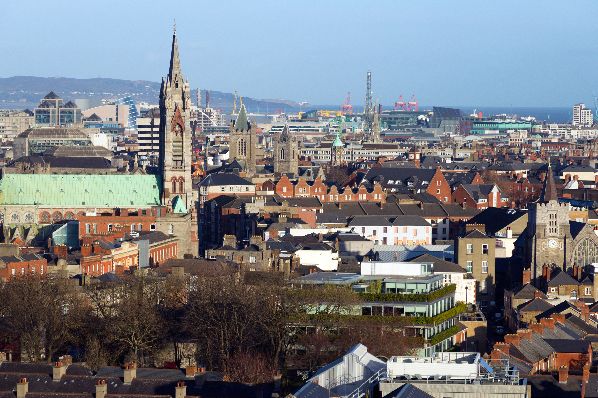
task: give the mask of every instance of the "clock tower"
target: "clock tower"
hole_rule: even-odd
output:
[[[555,265],[564,269],[568,266],[567,261],[567,253],[571,251],[573,244],[569,220],[570,205],[565,203],[559,203],[552,169],[549,163],[541,196],[538,202],[531,204],[528,219],[528,234],[529,260],[533,268],[535,277],[541,276],[542,264]]]

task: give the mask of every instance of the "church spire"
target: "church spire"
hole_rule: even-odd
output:
[[[173,80],[174,76],[181,75],[179,54],[177,37],[176,36],[176,22],[173,28],[173,33],[171,53],[170,62],[169,74],[168,76],[170,80]]]
[[[238,116],[237,117],[234,127],[236,131],[248,131],[250,128],[247,115],[245,106],[241,100],[241,104]]]
[[[544,184],[540,198],[540,202],[547,203],[551,201],[557,201],[558,199],[557,195],[557,191],[553,173],[550,161],[550,157],[548,160],[548,167],[546,176],[544,180]]]

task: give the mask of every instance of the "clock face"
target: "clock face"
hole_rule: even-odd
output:
[[[550,239],[548,242],[548,246],[553,249],[557,247],[558,244],[556,240],[554,239]]]

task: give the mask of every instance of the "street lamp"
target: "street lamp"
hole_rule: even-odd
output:
[[[465,286],[465,304],[468,305],[468,286]]]

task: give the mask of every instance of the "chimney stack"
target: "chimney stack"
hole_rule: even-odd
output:
[[[59,361],[60,362],[55,362],[53,368],[53,381],[56,381],[54,382],[60,381],[63,376],[66,375],[66,370],[67,366],[63,363]]]
[[[105,379],[101,379],[96,381],[96,383],[95,398],[105,398],[107,394],[107,385]]]
[[[197,367],[194,365],[190,365],[185,368],[185,373],[186,377],[190,378],[194,378],[197,372]]]
[[[124,382],[126,384],[131,384],[132,382],[136,377],[136,366],[135,362],[130,362],[125,365],[123,376]]]
[[[558,379],[559,383],[563,383],[563,384],[567,383],[568,379],[568,370],[569,370],[567,365],[562,365],[558,370]]]
[[[523,270],[522,279],[522,283],[523,285],[530,284],[531,282],[531,269],[525,269]]]
[[[185,398],[186,396],[186,386],[184,382],[185,381],[179,381],[176,386],[175,389],[175,398]]]
[[[17,394],[17,398],[25,398],[25,397],[28,392],[28,382],[27,378],[22,378],[18,381],[16,389]]]

